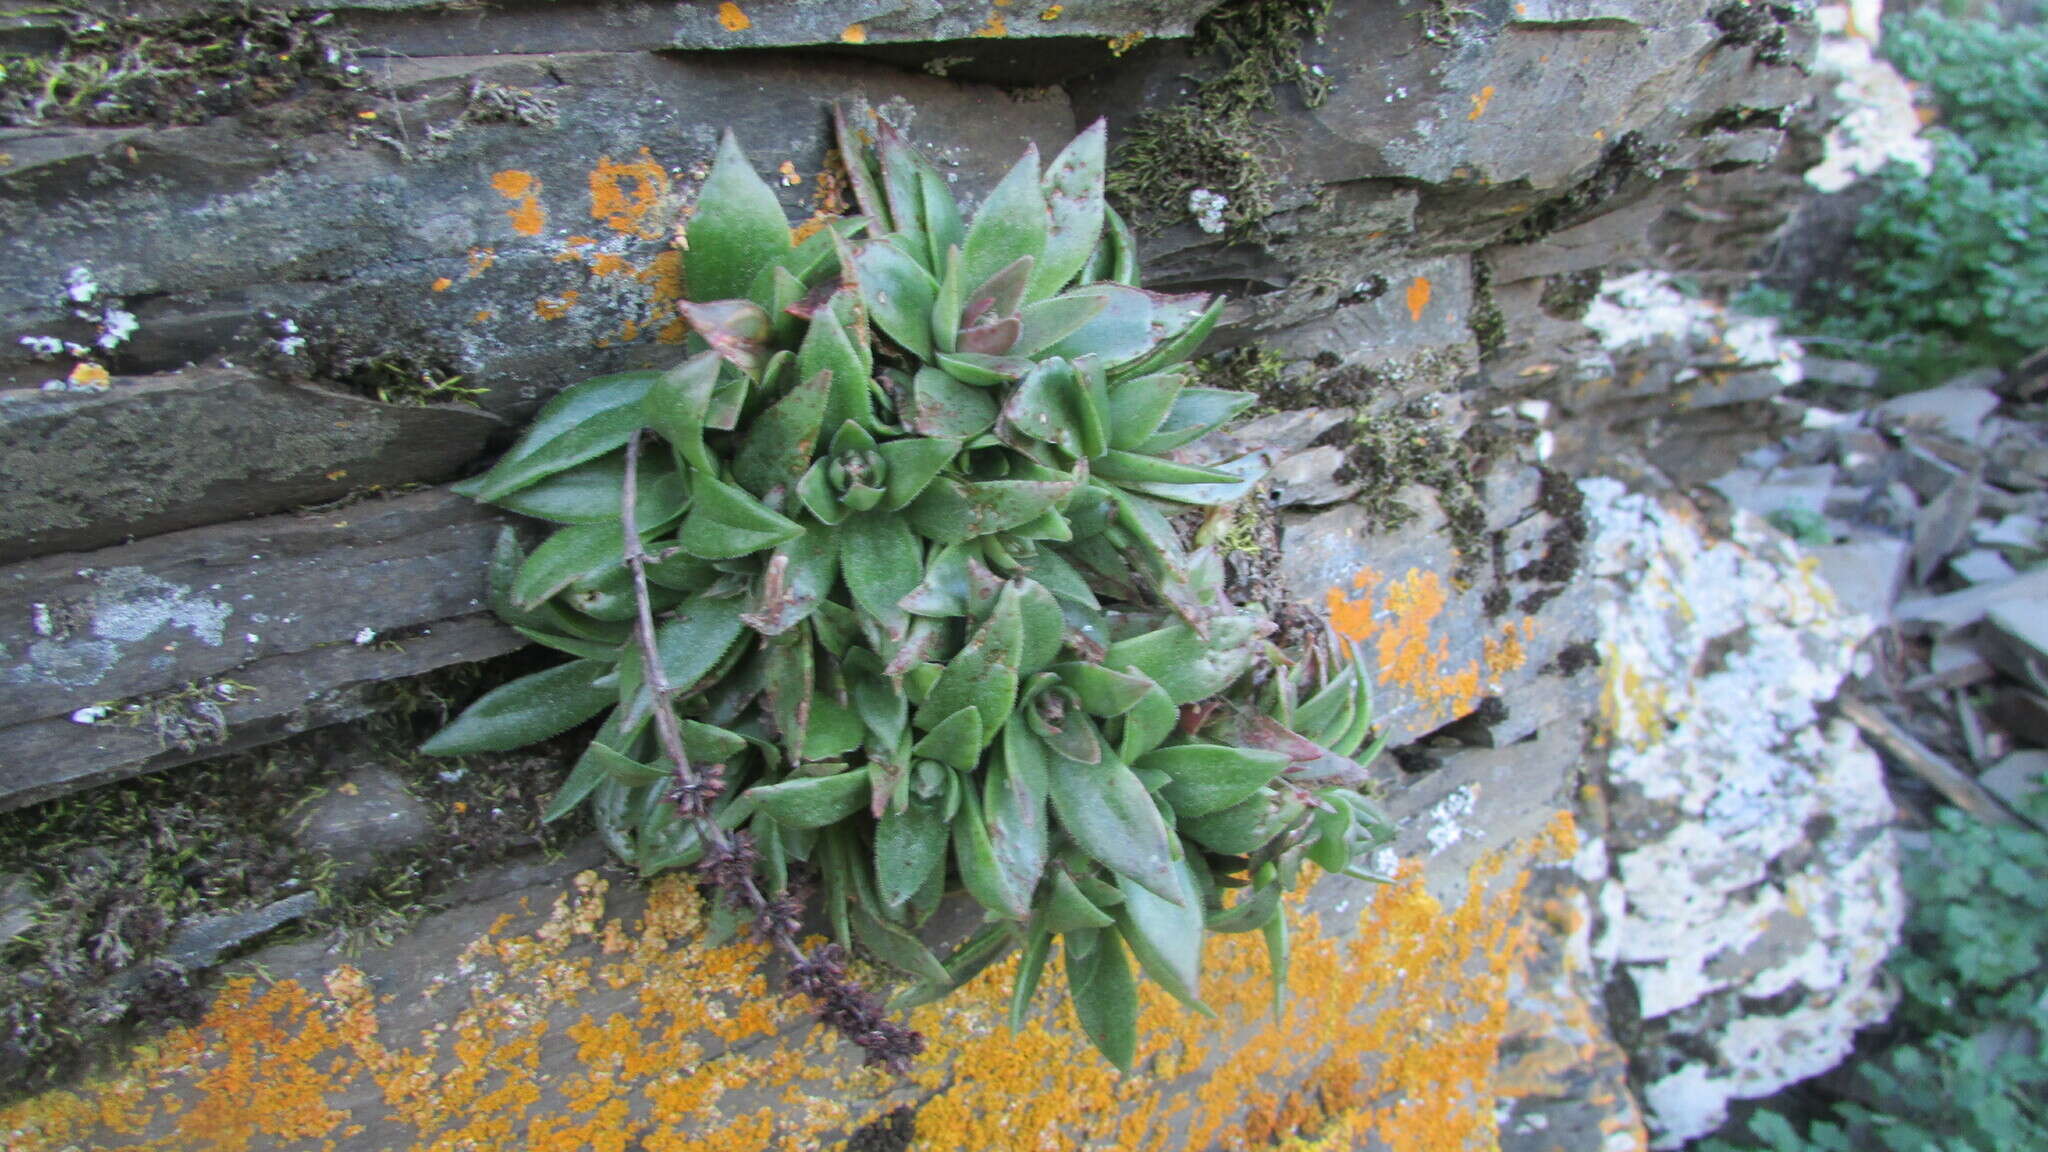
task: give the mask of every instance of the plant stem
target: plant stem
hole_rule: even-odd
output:
[[[786,899],[776,900],[763,893],[752,871],[752,844],[722,828],[708,807],[715,790],[705,790],[706,776],[690,763],[673,706],[674,691],[661,664],[645,566],[649,560],[641,544],[637,523],[637,468],[643,433],[636,431],[626,444],[621,502],[624,560],[631,573],[637,613],[634,632],[642,657],[644,681],[653,699],[653,715],[660,744],[681,788],[696,800],[677,804],[680,814],[692,823],[706,849],[700,867],[721,891],[747,908],[754,918],[756,932],[790,964],[792,983],[813,1000],[818,1017],[867,1052],[869,1063],[881,1063],[902,1074],[910,1057],[923,1050],[922,1036],[902,1025],[882,1018],[876,999],[845,978],[836,946],[828,945],[816,955],[807,954],[795,937],[795,918]]]

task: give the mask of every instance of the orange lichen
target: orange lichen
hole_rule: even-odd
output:
[[[444,292],[453,286],[454,282],[452,278],[444,276],[435,279],[430,286],[432,291],[437,292]]]
[[[540,182],[530,173],[522,170],[505,170],[495,173],[491,182],[493,189],[506,199],[515,201],[514,207],[505,210],[515,232],[524,236],[539,236],[545,228],[546,214],[539,201]]]
[[[850,44],[864,44],[867,39],[867,30],[864,24],[854,23],[847,26],[842,31],[840,38],[842,42]]]
[[[1413,322],[1419,322],[1430,300],[1432,292],[1432,284],[1428,278],[1419,276],[1410,281],[1405,293],[1405,301]]]
[[[1087,1047],[1051,968],[1044,1003],[1015,1034],[1001,1024],[1015,960],[997,966],[949,1001],[914,1013],[931,1046],[907,1085],[857,1067],[855,1054],[767,985],[758,944],[705,944],[706,911],[692,884],[674,875],[655,880],[637,917],[607,912],[607,881],[586,872],[544,914],[505,919],[426,975],[414,1002],[394,1002],[351,966],[327,973],[323,995],[297,980],[233,980],[199,1023],[138,1051],[121,1073],[0,1109],[0,1142],[14,1152],[51,1152],[75,1144],[123,1151],[370,1146],[414,1150],[729,1152],[822,1147],[902,1102],[916,1101],[919,1146],[984,1151],[1096,1147],[1144,1152],[1268,1143],[1307,1131],[1347,1130],[1401,1152],[1443,1152],[1494,1145],[1495,1071],[1509,1018],[1507,991],[1529,942],[1529,920],[1517,912],[1526,875],[1498,856],[1476,871],[1464,902],[1449,911],[1431,896],[1415,866],[1331,934],[1299,898],[1288,907],[1296,938],[1289,1000],[1273,1014],[1257,935],[1222,936],[1211,947],[1202,991],[1218,1020],[1183,1012],[1149,982],[1137,1072],[1122,1078]],[[1566,817],[1514,859],[1568,857],[1573,836]],[[437,992],[460,1007],[424,1007]]]
[[[647,239],[660,239],[666,235],[667,223],[650,218],[669,195],[670,187],[669,176],[661,164],[654,160],[646,147],[640,147],[636,159],[616,163],[608,156],[601,156],[598,163],[589,173],[590,217],[604,221],[614,231]]]
[[[465,275],[466,280],[479,277],[496,263],[496,254],[494,249],[487,247],[470,248],[467,258],[468,266]]]
[[[564,291],[557,296],[537,298],[534,307],[535,314],[540,320],[551,321],[562,319],[572,310],[580,296],[578,291],[571,289]]]
[[[111,375],[108,369],[101,365],[88,361],[76,364],[68,375],[68,380],[73,386],[97,389],[107,387],[111,381]]]
[[[751,28],[751,20],[738,4],[727,0],[719,5],[717,17],[722,27],[728,31],[743,31]]]
[[[1491,84],[1482,87],[1480,91],[1471,96],[1472,109],[1468,116],[1468,121],[1476,121],[1482,116],[1495,94],[1496,90]]]
[[[1005,37],[1009,34],[1004,14],[998,11],[991,11],[987,21],[982,27],[975,30],[971,35],[984,38]],[[1000,1],[997,6],[1001,6]]]
[[[474,313],[472,319],[472,323],[485,323],[495,318],[495,311],[488,309],[481,309]]]

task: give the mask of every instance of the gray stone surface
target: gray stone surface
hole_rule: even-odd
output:
[[[459,406],[400,407],[326,390],[285,384],[239,369],[194,369],[158,376],[119,380],[104,393],[0,392],[0,474],[15,478],[0,509],[0,561],[59,551],[83,551],[138,537],[340,499],[370,482],[389,487],[448,479],[479,456],[488,438],[507,429],[503,420]]]
[[[334,860],[342,880],[365,874],[380,856],[412,848],[433,834],[433,818],[426,805],[411,793],[402,779],[388,768],[368,764],[353,771],[290,818],[289,825],[293,841],[301,850]]]
[[[190,707],[188,686],[231,685],[230,696],[213,701],[228,735],[274,738],[314,713],[360,715],[367,703],[355,690],[380,680],[499,654],[520,646],[517,636],[489,619],[484,607],[484,568],[504,517],[442,490],[382,501],[374,500],[309,516],[282,516],[175,533],[91,554],[43,558],[0,570],[0,744],[0,806],[11,806],[101,778],[195,758],[199,749],[170,746],[149,721],[157,702],[176,711]],[[213,752],[244,745],[248,739],[206,740]],[[123,701],[144,705],[140,713],[125,712]]]
[[[289,103],[253,117],[162,129],[0,129],[0,148],[13,158],[0,172],[0,387],[34,387],[65,370],[29,360],[19,336],[75,336],[64,288],[71,269],[88,269],[104,303],[132,311],[139,326],[110,366],[123,373],[160,372],[225,353],[241,363],[318,376],[338,363],[401,363],[491,390],[480,400],[491,412],[525,415],[557,388],[603,371],[671,363],[681,334],[671,308],[680,286],[672,233],[723,130],[731,128],[764,174],[787,162],[803,182],[779,187],[793,220],[808,214],[827,147],[829,102],[865,97],[923,142],[970,200],[995,182],[1032,140],[1054,151],[1073,133],[1071,110],[1057,93],[1011,94],[851,60],[599,52],[545,56],[446,56],[376,64],[380,89],[353,98],[375,121],[312,103],[285,148],[275,133]],[[547,99],[554,112],[531,123],[483,116],[471,107],[492,86]]]

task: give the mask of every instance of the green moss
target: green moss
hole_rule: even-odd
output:
[[[1445,515],[1452,545],[1459,558],[1451,578],[1461,587],[1471,585],[1493,553],[1486,532],[1482,482],[1494,448],[1486,432],[1476,428],[1460,439],[1439,419],[1427,401],[1418,401],[1394,411],[1369,411],[1325,433],[1314,443],[1342,445],[1346,461],[1333,473],[1335,481],[1364,485],[1352,502],[1366,512],[1371,528],[1393,532],[1414,521],[1419,512],[1398,497],[1407,486],[1419,484],[1432,489]]]
[[[189,124],[281,100],[312,84],[337,89],[353,86],[348,47],[324,27],[328,18],[314,13],[284,13],[245,3],[165,19],[134,18],[68,5],[58,10],[68,24],[64,44],[54,55],[0,54],[0,127],[53,123],[103,125],[156,123]]]
[[[1504,346],[1506,338],[1505,320],[1491,290],[1491,264],[1483,257],[1475,257],[1473,264],[1473,306],[1467,323],[1483,359],[1492,356]]]
[[[1272,197],[1280,185],[1268,154],[1273,135],[1260,116],[1277,108],[1276,86],[1293,83],[1308,106],[1317,107],[1327,95],[1328,81],[1301,61],[1302,40],[1321,34],[1332,0],[1228,0],[1205,17],[1196,29],[1196,50],[1221,61],[1221,71],[1197,82],[1194,92],[1178,105],[1141,112],[1114,158],[1108,179],[1109,196],[1142,228],[1155,229],[1190,217],[1189,195],[1203,188],[1229,199],[1222,218],[1235,239],[1253,235],[1274,209]]]
[[[156,736],[160,748],[190,752],[222,742],[229,732],[228,709],[253,697],[254,687],[227,678],[185,684],[179,688],[98,706],[105,711],[94,723],[148,729]]]
[[[1623,191],[1639,176],[1654,180],[1662,175],[1662,152],[1644,142],[1639,133],[1631,132],[1623,135],[1608,146],[1594,172],[1565,192],[1540,203],[1505,232],[1501,238],[1503,243],[1527,243],[1539,240],[1562,228],[1581,221],[1594,209]]]
[[[93,789],[0,815],[0,888],[25,887],[37,910],[30,928],[0,945],[0,1101],[65,1082],[122,1041],[195,1015],[205,975],[170,965],[166,953],[180,924],[251,910],[306,891],[319,896],[319,909],[281,934],[334,935],[345,951],[382,946],[435,906],[439,895],[479,868],[517,856],[556,851],[590,828],[581,812],[544,827],[539,814],[566,774],[567,758],[546,747],[514,754],[431,760],[416,753],[418,741],[483,692],[533,667],[534,656],[520,653],[481,665],[461,665],[384,686],[376,719],[355,727],[310,733],[283,743]],[[291,838],[292,817],[366,762],[395,771],[429,812],[433,831],[412,849],[378,861],[360,878],[343,881],[330,860],[304,852]],[[130,703],[98,722],[168,727],[168,739],[188,736],[194,708],[247,688],[221,680]]]

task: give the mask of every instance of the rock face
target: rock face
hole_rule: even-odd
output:
[[[1634,1057],[1657,1147],[1676,1147],[1719,1126],[1731,1101],[1761,1096],[1831,1068],[1848,1054],[1856,1030],[1884,1019],[1894,998],[1877,969],[1898,940],[1904,909],[1890,802],[1876,758],[1847,721],[1822,722],[1816,711],[1846,678],[1869,621],[1841,613],[1786,539],[1747,513],[1737,513],[1732,540],[1711,541],[1693,518],[1605,479],[1585,482],[1601,640],[1603,729],[1611,742],[1604,771],[1605,835],[1587,844],[1587,869],[1601,881],[1595,954],[1628,1008],[1618,1027],[1634,1033]]]
[[[1754,540],[1696,548],[1749,590],[1719,630],[1664,621],[1622,556],[1677,565],[1674,521],[1566,474],[1651,428],[1688,450],[1768,424],[1784,349],[1728,339],[1730,321],[1646,266],[1729,271],[1788,213],[1826,126],[1806,120],[1816,28],[1804,4],[1556,0],[1472,6],[1337,0],[1317,36],[1260,30],[1284,5],[1138,0],[1054,4],[568,0],[548,5],[346,0],[277,17],[335,50],[291,81],[169,103],[158,123],[106,113],[22,117],[0,131],[0,708],[0,810],[370,714],[385,682],[512,651],[521,641],[484,612],[484,557],[508,519],[433,487],[479,468],[551,394],[592,374],[673,363],[683,338],[678,228],[725,128],[777,186],[792,222],[844,208],[827,153],[827,104],[849,98],[910,132],[973,201],[1032,143],[1051,150],[1099,115],[1123,143],[1229,66],[1188,42],[1194,29],[1288,61],[1261,77],[1225,148],[1250,157],[1258,218],[1216,231],[1184,202],[1134,206],[1154,287],[1229,292],[1212,382],[1259,392],[1260,413],[1204,450],[1272,449],[1275,474],[1225,534],[1233,584],[1349,641],[1375,678],[1402,882],[1380,893],[1341,879],[1318,886],[1297,913],[1296,993],[1273,1015],[1253,941],[1214,956],[1205,989],[1221,1021],[1182,1016],[1146,987],[1154,1033],[1125,1081],[1091,1055],[1058,999],[1015,1036],[1001,1025],[1005,967],[919,1021],[936,1053],[904,1084],[859,1071],[763,982],[754,948],[707,941],[704,908],[683,882],[629,883],[589,850],[480,878],[390,949],[343,962],[323,941],[266,950],[224,980],[202,1021],[91,1083],[0,1110],[0,1144],[41,1150],[140,1139],[250,1148],[903,1146],[1195,1148],[1278,1144],[1622,1152],[1648,1140],[1632,1075],[1663,1138],[1707,1124],[1723,1102],[1811,1069],[1879,1005],[1866,986],[1883,935],[1882,810],[1843,798],[1869,782],[1868,754],[1810,722],[1847,635]],[[1614,756],[1602,805],[1582,805],[1586,739],[1623,668],[1677,678],[1710,653],[1712,698],[1745,691],[1767,655],[1800,677],[1752,717],[1740,783],[1790,789],[1789,808],[1731,808],[1710,717],[1607,711]],[[309,909],[297,896],[173,937],[195,968]],[[1610,1037],[1600,988],[1612,976],[1639,990],[1621,1022],[1646,1037],[1633,1065]],[[201,0],[150,0],[134,35],[227,16]],[[1749,837],[1736,860],[1658,831],[1680,816]],[[55,52],[62,22],[30,12],[0,31],[28,52]],[[1854,868],[1866,900],[1811,890],[1819,870]],[[1668,879],[1701,901],[1675,912],[1647,898]],[[1758,1025],[1732,1014],[1746,996],[1785,1007]],[[1759,631],[1753,656],[1717,641],[1738,625]]]

